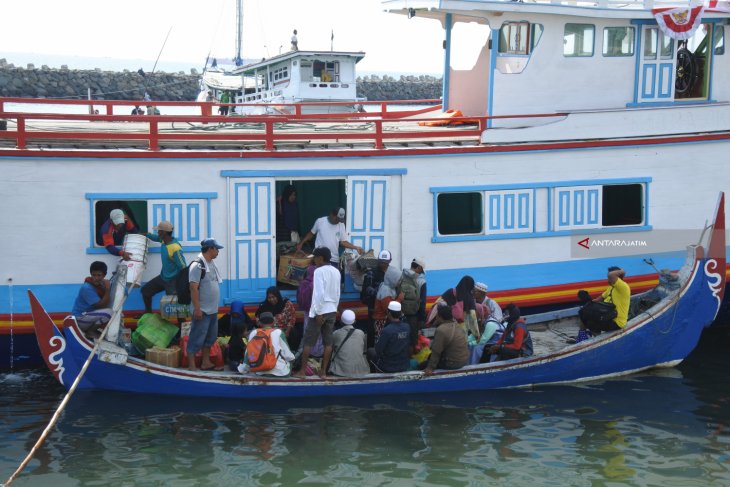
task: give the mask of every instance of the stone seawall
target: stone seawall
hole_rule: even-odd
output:
[[[38,68],[31,64],[24,68],[8,64],[5,59],[0,59],[0,97],[58,98],[67,99],[86,99],[90,88],[93,99],[124,100],[142,99],[146,90],[154,100],[180,101],[194,101],[198,95],[200,74],[193,69],[189,74],[181,72],[175,74],[160,72],[152,73],[131,72],[127,70],[120,72],[93,70],[74,70],[63,67],[59,69],[45,66]],[[441,94],[441,80],[430,76],[402,76],[397,80],[390,76],[358,78],[358,96],[365,97],[369,100],[410,100],[439,98]]]

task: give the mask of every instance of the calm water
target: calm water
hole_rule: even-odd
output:
[[[729,364],[730,328],[707,332],[695,353],[677,369],[579,387],[549,387],[531,391],[499,391],[443,397],[377,398],[349,400],[285,401],[257,403],[125,395],[106,393],[76,394],[54,430],[29,467],[12,485],[176,485],[343,485],[650,486],[730,486],[730,385],[726,376]],[[0,375],[0,484],[13,472],[46,424],[64,393],[47,372],[36,371]]]

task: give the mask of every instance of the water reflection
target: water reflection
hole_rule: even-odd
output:
[[[331,400],[286,400],[257,402],[138,396],[110,393],[77,393],[56,428],[17,485],[59,484],[174,485],[289,485],[297,483],[332,485],[507,485],[561,486],[642,485],[730,485],[728,386],[723,374],[727,361],[723,351],[712,349],[678,369],[579,387],[547,387],[535,390],[511,390],[433,397],[377,397]],[[0,435],[9,440],[0,445],[0,477],[7,478],[36,439],[63,393],[46,374],[35,373],[14,382],[0,379],[2,411]]]

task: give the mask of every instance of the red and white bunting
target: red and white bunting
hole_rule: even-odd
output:
[[[705,10],[708,12],[721,12],[730,13],[730,2],[722,0],[709,0],[705,5]]]
[[[704,10],[704,6],[697,6],[690,8],[686,7],[672,8],[661,8],[653,9],[652,12],[657,22],[664,34],[672,38],[679,39],[687,39],[693,36],[693,35],[701,23],[701,17]],[[726,2],[716,2],[719,3],[728,3]]]

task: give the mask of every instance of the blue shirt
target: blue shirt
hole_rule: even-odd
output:
[[[175,279],[179,272],[187,267],[183,253],[181,244],[174,237],[168,245],[161,241],[159,235],[148,233],[147,238],[153,241],[162,243],[160,251],[162,267],[161,274],[162,279],[168,281]]]
[[[408,370],[410,365],[410,325],[402,321],[396,323],[390,322],[385,326],[375,346],[378,361],[376,365],[384,372],[400,372]]]
[[[71,314],[74,316],[80,316],[84,313],[94,310],[94,305],[98,303],[101,299],[97,293],[93,285],[87,282],[85,282],[80,289],[73,306]]]

